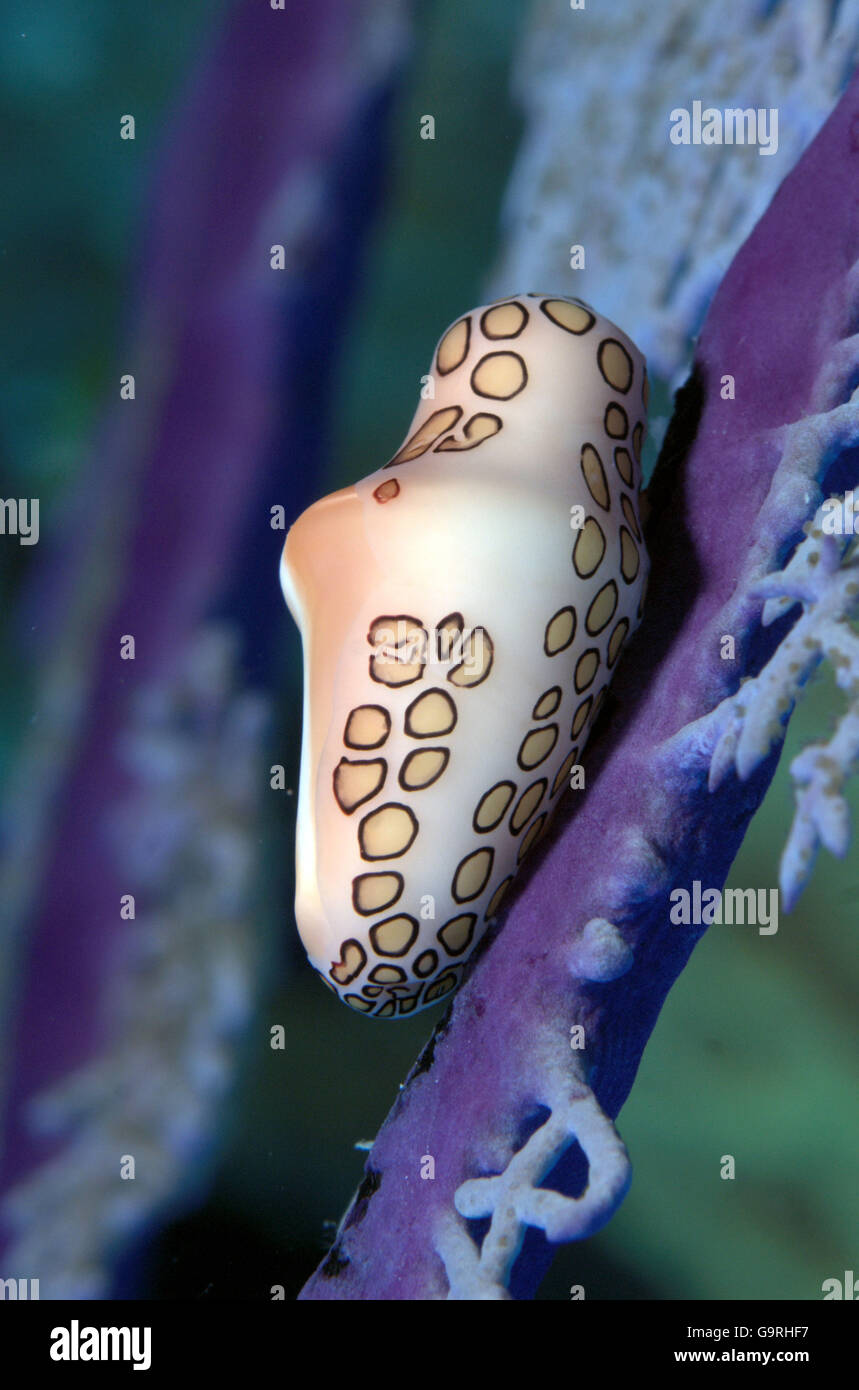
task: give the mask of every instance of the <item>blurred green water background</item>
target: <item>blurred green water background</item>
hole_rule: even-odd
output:
[[[716,926],[707,933],[667,1002],[618,1125],[634,1160],[634,1185],[623,1207],[599,1236],[561,1252],[541,1297],[561,1300],[579,1283],[589,1298],[819,1298],[822,1281],[857,1265],[856,945],[859,862],[823,856],[797,910],[768,938],[748,927]],[[115,384],[130,280],[143,233],[149,180],[174,102],[224,5],[202,0],[151,13],[129,4],[93,0],[77,14],[56,3],[8,5],[0,48],[0,112],[11,137],[0,148],[3,187],[14,192],[2,221],[2,496],[40,496],[43,540],[38,547],[4,546],[0,586],[5,642],[0,677],[0,776],[6,773],[28,718],[32,681],[8,618],[63,517],[63,503],[86,460],[102,403]],[[354,314],[344,323],[335,420],[336,444],[319,495],[365,474],[391,454],[406,430],[433,344],[446,323],[479,300],[497,246],[499,205],[522,128],[508,95],[510,63],[525,11],[511,0],[484,7],[439,0],[417,11],[414,58],[393,113],[389,196],[372,239]],[[156,1297],[258,1297],[279,1281],[291,1296],[311,1271],[360,1177],[364,1156],[353,1145],[373,1138],[433,1021],[429,1014],[390,1028],[372,1026],[336,1005],[302,964],[289,902],[276,900],[282,879],[264,858],[261,869],[272,874],[271,925],[288,936],[282,972],[274,979],[224,1125],[217,1171],[205,1206],[178,1217],[141,1252],[138,1276]],[[831,724],[842,696],[821,676],[794,718],[778,774],[731,874],[730,885],[772,887],[792,812],[788,759]],[[282,692],[272,762],[300,740],[299,641],[284,612]],[[137,119],[135,144],[118,140],[119,115],[130,110]],[[293,855],[273,822],[268,859]],[[268,1048],[268,1022],[286,1027],[286,1051]],[[436,141],[419,139],[420,116],[436,116]],[[720,1160],[728,1153],[736,1159],[736,1180],[720,1179]],[[664,383],[653,408],[668,409]],[[576,292],[571,271],[558,292]]]

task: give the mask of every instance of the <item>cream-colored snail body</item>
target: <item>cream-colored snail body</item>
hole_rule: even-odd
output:
[[[432,363],[433,399],[421,399],[406,442],[390,462],[365,479],[315,503],[297,520],[286,538],[281,565],[281,586],[303,638],[305,693],[297,840],[296,920],[312,965],[349,1006],[375,1017],[396,1018],[428,1006],[452,991],[523,860],[541,836],[581,753],[624,642],[639,620],[647,569],[639,512],[640,460],[647,401],[645,361],[624,333],[578,300],[524,294],[474,310],[455,322],[441,338]]]

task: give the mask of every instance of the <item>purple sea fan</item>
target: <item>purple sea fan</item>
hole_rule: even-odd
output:
[[[839,761],[836,784],[855,758],[855,656],[845,621],[856,606],[855,557],[814,537],[815,515],[825,493],[840,493],[856,482],[859,405],[856,391],[859,275],[859,82],[857,77],[732,264],[702,330],[692,379],[682,391],[654,480],[648,542],[654,560],[644,621],[626,656],[588,760],[589,791],[576,803],[409,1077],[369,1156],[365,1177],[328,1256],[302,1292],[304,1298],[411,1299],[529,1297],[548,1263],[553,1242],[587,1235],[613,1214],[629,1183],[629,1161],[614,1124],[666,995],[704,928],[671,924],[671,894],[699,881],[720,889],[777,761],[771,747],[811,662],[790,670],[775,699],[779,727],[768,712],[745,757],[741,721],[751,728],[771,689],[767,676],[791,648],[795,608],[779,612],[779,596],[802,601],[812,658],[834,654],[839,671],[850,662],[848,731],[825,756]],[[821,569],[813,584],[800,574],[813,546],[791,558],[809,522]],[[813,834],[840,853],[845,836],[818,816]],[[759,677],[747,696],[734,699],[742,677]],[[733,637],[735,659],[724,659],[724,636]],[[844,629],[837,643],[823,619]],[[798,777],[812,782],[820,759]],[[813,255],[796,254],[813,234]],[[729,374],[736,392],[720,390]]]
[[[266,606],[258,600],[260,529],[277,545],[269,520],[273,503],[299,512],[322,456],[332,343],[339,337],[367,221],[376,201],[381,120],[407,41],[406,14],[398,2],[348,5],[332,0],[285,11],[237,0],[206,45],[186,99],[180,106],[154,188],[132,325],[113,379],[133,368],[137,394],[110,406],[73,515],[61,518],[66,553],[51,548],[26,628],[41,657],[29,731],[0,816],[0,1248],[3,1272],[40,1280],[41,1298],[104,1296],[124,1244],[196,1178],[202,1178],[260,982],[257,850],[268,783],[263,754],[268,699],[258,687],[273,660],[258,636]],[[291,470],[284,480],[276,445],[288,437]],[[133,662],[120,659],[128,635],[136,644]]]

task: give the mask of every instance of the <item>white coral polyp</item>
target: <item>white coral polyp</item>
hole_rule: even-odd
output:
[[[833,668],[837,685],[847,694],[848,706],[827,742],[809,745],[792,761],[791,772],[796,791],[796,812],[780,865],[780,885],[784,910],[792,910],[807,882],[820,847],[842,858],[849,847],[850,819],[843,787],[859,761],[859,637],[849,621],[859,608],[859,550],[850,537],[826,533],[823,524],[836,505],[844,507],[844,498],[831,498],[818,509],[812,525],[783,572],[768,576],[753,587],[752,595],[765,600],[762,619],[766,626],[799,602],[803,612],[758,676],[749,680],[714,712],[722,730],[711,757],[709,786],[715,791],[733,765],[741,779],[747,779],[784,735],[788,715],[812,671],[824,660]]]
[[[448,1217],[440,1223],[435,1244],[444,1261],[452,1299],[504,1299],[509,1272],[528,1226],[542,1230],[551,1242],[565,1242],[588,1237],[608,1221],[628,1190],[632,1174],[627,1151],[611,1119],[603,1112],[590,1088],[582,1080],[571,1082],[569,1074],[560,1072],[550,1078],[550,1116],[512,1157],[501,1174],[470,1179],[461,1184],[455,1194],[455,1205],[462,1218],[492,1218],[479,1251],[463,1227]],[[589,1177],[585,1191],[575,1199],[539,1185],[576,1140],[588,1159]]]

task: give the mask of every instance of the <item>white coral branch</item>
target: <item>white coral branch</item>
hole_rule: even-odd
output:
[[[444,1260],[452,1298],[504,1298],[509,1272],[528,1226],[541,1229],[551,1242],[566,1242],[590,1235],[607,1221],[627,1192],[632,1173],[627,1152],[613,1123],[603,1112],[590,1088],[581,1080],[571,1088],[569,1076],[557,1077],[558,1090],[551,1098],[551,1115],[513,1156],[502,1173],[468,1180],[456,1190],[455,1205],[462,1218],[492,1218],[479,1252],[462,1227],[448,1221],[437,1232],[437,1247]],[[539,1185],[574,1141],[579,1143],[589,1163],[589,1183],[580,1197],[574,1199]]]
[[[791,773],[797,788],[797,811],[782,857],[780,869],[780,885],[785,909],[791,911],[809,877],[820,845],[837,857],[844,857],[849,846],[850,828],[849,809],[843,793],[847,778],[859,763],[859,638],[850,633],[854,648],[853,663],[856,673],[853,704],[841,719],[832,738],[824,745],[809,745],[791,763]]]
[[[124,923],[125,952],[120,950],[108,978],[113,1011],[112,1034],[105,1050],[34,1098],[28,1112],[34,1133],[65,1138],[61,1151],[6,1194],[2,1213],[12,1230],[8,1267],[39,1272],[43,1296],[58,1298],[104,1297],[115,1247],[174,1193],[191,1154],[199,1154],[213,1130],[216,1107],[233,1075],[236,1037],[249,1016],[257,953],[248,925],[253,892],[254,830],[259,814],[259,771],[266,710],[261,700],[238,687],[234,638],[226,629],[200,629],[177,678],[141,694],[124,750],[125,763],[137,772],[137,788],[118,820],[117,864],[144,901],[137,921]],[[135,1158],[134,1182],[119,1178],[123,1154]]]
[[[748,778],[784,735],[787,719],[804,683],[821,660],[832,666],[839,686],[848,696],[848,707],[828,742],[808,746],[792,761],[791,772],[796,789],[796,814],[781,861],[780,883],[785,909],[790,910],[799,898],[821,846],[842,857],[849,844],[849,812],[843,792],[846,781],[859,762],[859,637],[850,624],[850,618],[859,608],[859,548],[847,537],[824,532],[825,521],[835,506],[848,510],[845,499],[831,498],[820,507],[807,534],[783,572],[765,577],[752,588],[750,596],[765,599],[762,620],[766,625],[799,602],[803,612],[763,670],[713,712],[721,731],[712,755],[709,780],[711,791],[718,787],[733,766],[742,780]]]
[[[859,52],[859,10],[855,4],[832,5],[829,0],[736,1],[730,6],[733,42],[727,50],[722,40],[723,8],[693,0],[626,0],[623,5],[588,5],[587,43],[581,42],[569,5],[541,3],[531,7],[514,68],[514,88],[527,122],[505,201],[502,249],[487,298],[507,293],[511,284],[549,283],[568,259],[571,240],[589,240],[587,269],[574,272],[582,293],[624,326],[647,357],[651,372],[671,380],[685,361],[689,341],[728,264],[831,109]],[[739,150],[719,168],[682,159],[666,137],[668,111],[703,91],[717,108],[744,107],[753,91],[758,105],[780,109],[779,147],[773,158],[759,159],[753,147]],[[588,127],[599,141],[599,159],[587,141],[569,141],[569,131]],[[648,275],[641,275],[637,247],[643,242],[649,247]],[[605,71],[615,73],[625,98],[618,103]],[[580,238],[570,230],[580,224],[595,234]]]

